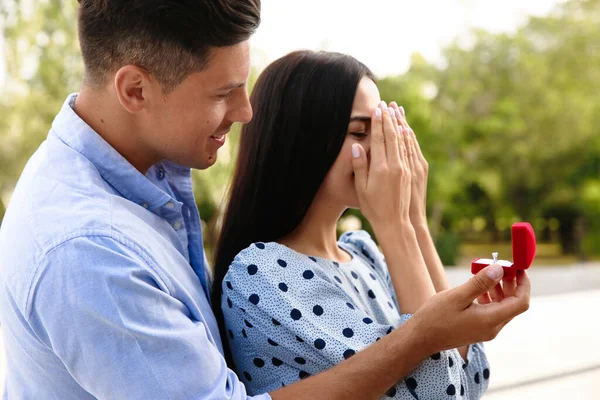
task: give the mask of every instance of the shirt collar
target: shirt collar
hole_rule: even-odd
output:
[[[157,210],[169,202],[173,202],[176,208],[180,208],[182,204],[157,186],[141,173],[74,112],[73,107],[78,93],[73,93],[67,97],[59,113],[53,122],[52,127],[55,133],[65,144],[78,152],[94,164],[101,176],[125,198],[152,210]],[[165,170],[169,170],[169,175],[176,175],[190,178],[190,169],[173,163],[164,161],[160,163]]]

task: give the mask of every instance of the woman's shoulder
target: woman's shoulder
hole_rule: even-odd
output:
[[[377,245],[369,233],[363,230],[356,231],[345,232],[339,239],[340,243],[347,245],[357,253],[365,257],[372,264],[383,262],[383,257]]]
[[[374,242],[371,236],[367,231],[363,230],[357,230],[353,231],[347,231],[341,235],[339,241],[347,243],[352,243],[367,242],[374,243]]]
[[[304,268],[308,262],[312,262],[310,258],[298,253],[287,247],[276,242],[257,242],[251,244],[236,255],[226,274],[225,279],[246,279],[250,276],[254,276],[260,279],[272,280],[278,277],[284,276],[300,268]]]

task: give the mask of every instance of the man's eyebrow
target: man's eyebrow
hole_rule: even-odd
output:
[[[350,122],[359,122],[370,123],[372,118],[369,116],[354,116],[350,118]]]
[[[217,91],[223,91],[236,89],[244,87],[246,84],[245,82],[241,82],[239,83],[234,83],[218,88]]]

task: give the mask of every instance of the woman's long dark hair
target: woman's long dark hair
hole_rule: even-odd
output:
[[[254,113],[253,120],[242,128],[239,153],[215,256],[214,281],[212,303],[222,332],[226,332],[221,309],[221,285],[223,279],[236,254],[254,242],[276,241],[295,230],[304,218],[318,190],[338,155],[345,139],[355,94],[360,80],[365,76],[375,80],[374,76],[368,68],[351,56],[329,52],[296,51],[280,58],[268,66],[259,76],[250,98]],[[226,350],[229,366],[233,368],[230,356]],[[227,349],[227,340],[223,335],[223,346]]]

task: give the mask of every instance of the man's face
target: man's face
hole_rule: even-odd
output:
[[[250,69],[249,45],[247,41],[230,47],[213,49],[207,69],[200,72],[191,74],[168,95],[153,96],[154,101],[146,107],[146,117],[143,123],[144,141],[155,151],[158,158],[165,159],[191,168],[202,169],[208,168],[215,163],[218,149],[225,143],[226,135],[234,122],[247,123],[252,119],[252,111],[247,94],[247,81]]]

